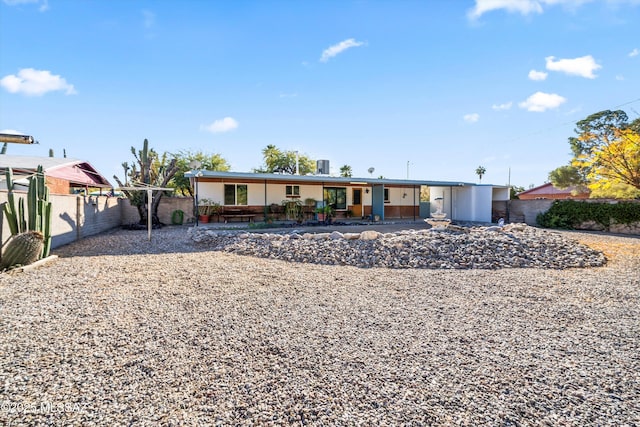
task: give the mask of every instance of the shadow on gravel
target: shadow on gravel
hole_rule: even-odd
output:
[[[114,229],[110,231],[87,237],[52,250],[52,254],[62,257],[71,257],[113,255],[152,254],[205,252],[212,251],[207,246],[197,244],[188,236],[188,231],[193,225],[171,226],[151,230],[151,240],[148,240],[148,230]],[[411,229],[425,229],[431,227],[422,221],[414,222],[369,224],[358,225],[346,224],[286,227],[259,228],[239,227],[230,226],[226,228],[223,224],[212,226],[201,226],[212,230],[233,229],[241,229],[253,233],[269,233],[290,232],[294,231],[314,233],[329,232],[337,230],[343,233],[354,232],[358,233],[367,230],[374,230],[385,233]]]
[[[116,229],[84,238],[52,250],[53,254],[62,257],[76,257],[87,256],[149,254],[204,252],[207,248],[198,248],[188,235],[189,226],[166,226],[159,229],[152,229],[150,241],[147,230],[138,230]]]

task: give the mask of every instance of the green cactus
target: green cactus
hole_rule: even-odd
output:
[[[13,191],[13,179],[12,168],[8,167],[5,173],[7,185],[8,195],[7,194],[8,200],[4,206],[4,210],[7,217],[7,221],[10,229],[11,235],[19,234],[18,213],[16,209],[15,199]]]
[[[42,233],[37,231],[29,231],[12,236],[8,242],[3,252],[2,259],[0,262],[0,271],[17,267],[31,264],[39,259],[42,253],[44,244],[44,237]]]
[[[52,214],[51,203],[49,200],[49,192],[45,182],[44,172],[42,166],[38,166],[36,176],[29,178],[29,187],[27,195],[27,204],[25,208],[25,199],[21,197],[18,199],[16,208],[16,199],[13,189],[14,184],[13,179],[12,168],[7,168],[6,177],[8,193],[8,201],[4,206],[5,211],[12,237],[27,231],[35,231],[43,233],[43,242],[42,251],[39,257],[43,258],[48,256],[50,252],[51,242],[51,220]]]

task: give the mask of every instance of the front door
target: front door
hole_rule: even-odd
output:
[[[360,218],[363,216],[362,205],[362,188],[352,188],[352,205],[353,217]]]

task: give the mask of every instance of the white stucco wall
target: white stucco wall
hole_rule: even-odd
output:
[[[474,198],[473,196],[474,204],[472,214],[472,221],[487,222],[491,222],[492,205],[493,195],[493,187],[488,185],[487,186],[481,185],[482,186],[473,187],[474,191]]]
[[[248,197],[248,205],[262,205],[281,204],[283,200],[288,199],[286,195],[285,186],[290,184],[278,183],[267,183],[265,203],[265,183],[247,183]],[[225,183],[219,182],[198,182],[198,200],[206,198],[224,205],[224,187]],[[413,201],[412,193],[413,189],[411,186],[406,188],[389,188],[390,194],[391,204],[400,205],[411,205]],[[318,201],[323,201],[323,187],[319,185],[291,184],[289,185],[298,185],[300,190],[300,195],[297,199],[304,203],[305,199],[312,198]],[[372,195],[369,187],[365,186],[336,186],[347,189],[347,205],[353,205],[353,188],[362,188],[362,203],[367,206],[371,205]],[[415,199],[417,205],[419,201],[420,192],[419,188],[415,190]],[[332,187],[332,185],[326,185],[326,187]],[[406,193],[406,197],[401,197]],[[228,184],[234,184],[230,182]]]
[[[415,189],[410,186],[408,187],[384,187],[389,189],[389,204],[393,205],[404,206],[410,206],[414,205],[414,200],[416,206],[419,205],[420,191],[419,187]],[[370,203],[370,196],[369,198],[369,205]]]
[[[448,218],[458,221],[491,222],[491,213],[493,193],[493,187],[489,185],[484,186],[430,187],[430,192],[431,212],[437,211],[438,203],[435,198],[443,197],[442,210],[446,213]]]

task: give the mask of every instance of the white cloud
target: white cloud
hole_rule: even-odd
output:
[[[510,100],[509,102],[501,104],[496,104],[492,105],[492,109],[498,111],[507,110],[511,109],[513,103]]]
[[[616,75],[615,78],[618,81],[623,81],[625,80],[623,75]]]
[[[560,59],[555,62],[555,57],[551,56],[545,58],[546,62],[546,68],[551,71],[557,71],[586,78],[593,79],[597,77],[593,72],[603,67],[596,63],[594,58],[590,55],[585,56],[572,59]]]
[[[73,85],[67,83],[65,79],[58,75],[52,75],[48,70],[36,70],[32,68],[26,68],[19,71],[17,75],[7,75],[0,80],[0,85],[6,90],[11,93],[21,93],[31,96],[40,96],[52,91],[65,91],[65,95],[72,95],[77,93]]]
[[[547,79],[548,73],[542,71],[532,70],[531,70],[528,75],[528,79],[535,81],[543,81]]]
[[[478,121],[480,117],[478,113],[472,113],[470,114],[465,114],[463,118],[465,122],[470,123],[474,123]]]
[[[635,57],[639,55],[640,54],[640,50],[638,48],[634,48],[628,55],[630,57]]]
[[[280,93],[279,96],[281,98],[294,98],[298,96],[298,94],[296,93]]]
[[[48,0],[3,0],[4,3],[10,6],[14,6],[26,4],[35,4],[39,6],[38,10],[41,12],[47,11],[49,9]]]
[[[553,6],[560,5],[570,10],[574,10],[583,4],[588,3],[595,0],[476,0],[474,7],[467,12],[468,18],[472,20],[477,19],[485,13],[498,10],[505,10],[510,13],[519,13],[524,16],[536,13],[541,15],[544,11],[544,8]],[[633,5],[637,0],[625,0]],[[618,0],[616,1],[623,2],[624,0]],[[616,0],[608,0],[612,2]]]
[[[359,42],[352,38],[345,40],[331,46],[323,51],[320,60],[322,62],[327,62],[331,58],[337,55],[350,48],[357,47],[361,46],[365,44],[364,42]]]
[[[11,129],[2,129],[4,130],[0,130],[0,133],[4,134],[17,135],[26,135],[26,133],[17,130]]]
[[[555,94],[550,94],[541,92],[537,92],[532,95],[528,97],[525,101],[519,103],[519,107],[527,110],[531,112],[543,112],[549,109],[554,109],[559,107],[559,106],[567,101],[567,99],[559,95]]]
[[[534,0],[476,0],[476,3],[473,9],[469,10],[467,15],[471,20],[476,19],[483,15],[484,13],[496,10],[504,9],[511,13],[519,13],[523,15],[528,15],[532,13],[542,13],[543,9],[540,1]]]
[[[208,125],[201,125],[201,130],[205,130],[214,133],[222,133],[231,131],[238,128],[238,122],[234,119],[230,117],[225,117],[225,118],[217,120]]]

